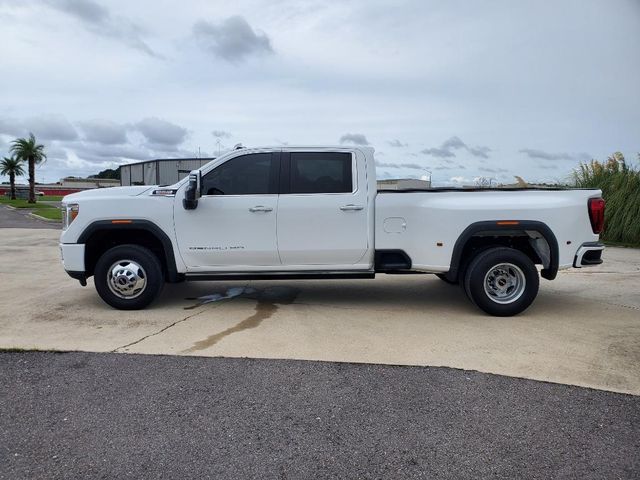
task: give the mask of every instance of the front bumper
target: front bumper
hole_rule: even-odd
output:
[[[577,251],[575,256],[573,265],[575,268],[579,268],[598,265],[603,263],[602,254],[605,247],[604,244],[597,242],[589,242],[587,243],[583,243]]]
[[[61,256],[61,260],[65,270],[71,277],[80,281],[81,283],[86,282],[85,267],[85,244],[65,244],[61,243],[59,245]]]

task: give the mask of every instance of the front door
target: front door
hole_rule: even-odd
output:
[[[280,267],[280,261],[277,249],[276,224],[278,201],[279,153],[254,153],[237,156],[216,167],[202,177],[202,195],[195,210],[185,210],[176,205],[175,214],[175,225],[177,240],[184,262],[190,272],[245,270],[252,267]]]

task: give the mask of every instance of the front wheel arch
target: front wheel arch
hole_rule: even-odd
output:
[[[78,239],[77,243],[85,244],[85,273],[88,278],[94,273],[94,268],[101,255],[111,248],[120,245],[135,244],[153,251],[160,261],[162,266],[166,281],[176,283],[183,280],[184,276],[178,272],[172,242],[165,232],[153,222],[146,220],[131,220],[131,223],[114,223],[110,220],[103,220],[93,222],[87,226]]]

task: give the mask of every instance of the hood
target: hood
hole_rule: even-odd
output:
[[[73,202],[73,201],[86,199],[131,196],[137,196],[149,190],[156,188],[156,186],[151,186],[146,185],[142,186],[129,186],[121,187],[99,188],[86,190],[68,195],[65,196],[62,200],[63,203]]]

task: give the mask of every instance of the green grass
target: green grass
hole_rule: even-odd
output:
[[[17,208],[42,209],[53,209],[58,207],[49,204],[43,203],[38,203],[38,201],[34,204],[27,203],[27,200],[20,199],[12,200],[7,197],[2,196],[4,197],[0,197],[0,204],[8,205]]]
[[[575,186],[583,188],[597,188],[601,189],[606,202],[604,231],[601,238],[606,242],[629,246],[640,246],[640,170],[628,165],[621,153],[616,153],[605,162],[599,162],[594,160],[587,164],[582,164],[574,173]]]
[[[46,218],[51,220],[62,221],[62,214],[61,209],[57,208],[50,208],[48,209],[38,209],[32,213],[38,216]]]
[[[61,201],[63,197],[64,196],[58,195],[47,195],[45,194],[44,196],[40,196],[39,199],[41,201]]]

